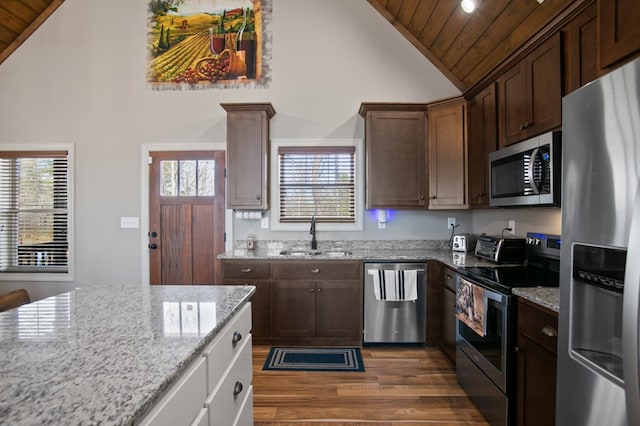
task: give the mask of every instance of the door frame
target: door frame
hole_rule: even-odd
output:
[[[222,142],[215,143],[157,143],[143,144],[141,147],[141,180],[140,233],[141,265],[141,285],[146,286],[150,285],[150,261],[148,244],[149,222],[149,162],[150,152],[155,151],[225,151],[226,155],[226,143]],[[225,208],[225,232],[226,236],[225,247],[225,251],[231,250],[233,246],[233,234],[232,229],[233,211]],[[226,178],[225,180],[225,194],[226,192]]]

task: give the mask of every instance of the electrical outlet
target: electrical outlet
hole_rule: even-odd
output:
[[[447,220],[447,229],[453,229],[456,227],[457,223],[457,222],[455,217],[449,217]]]
[[[507,232],[512,236],[515,235],[515,220],[509,220],[508,223],[508,228],[510,228],[510,231]]]

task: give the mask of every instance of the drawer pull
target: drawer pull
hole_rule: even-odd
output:
[[[453,277],[449,274],[446,274],[445,277],[447,280],[451,280],[452,278]]]
[[[310,272],[314,274],[316,274],[320,273],[320,269],[318,268],[313,268],[315,269],[311,269]]]
[[[252,269],[250,268],[245,268],[241,269],[241,272],[244,273],[248,273],[252,272]]]
[[[241,382],[237,381],[235,382],[233,394],[234,400],[243,390],[243,386]]]
[[[544,326],[541,331],[542,331],[542,333],[549,337],[555,337],[557,336],[557,332],[556,331],[553,327],[549,326]]]
[[[236,346],[238,342],[240,342],[242,338],[242,334],[236,331],[235,331],[232,338],[232,346],[234,347]]]

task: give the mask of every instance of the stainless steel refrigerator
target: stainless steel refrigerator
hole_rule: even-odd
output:
[[[640,425],[640,405],[638,348],[640,283],[640,60],[636,60],[566,96],[563,100],[562,234],[557,385],[557,424],[589,426]]]

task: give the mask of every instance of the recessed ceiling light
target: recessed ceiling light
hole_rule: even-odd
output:
[[[463,10],[467,13],[472,13],[475,9],[475,2],[472,0],[462,0],[461,2],[461,6]]]

